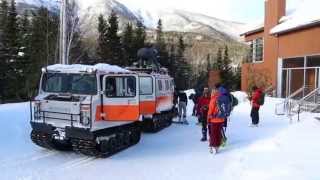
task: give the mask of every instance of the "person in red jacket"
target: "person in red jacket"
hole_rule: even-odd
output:
[[[197,106],[198,117],[200,122],[201,122],[202,126],[202,136],[201,141],[207,141],[207,116],[209,107],[210,99],[211,99],[210,96],[209,90],[208,88],[204,88],[203,93],[203,95],[198,99]]]
[[[209,145],[210,149],[210,153],[213,153],[213,147],[215,150],[217,154],[222,143],[222,130],[226,116],[221,100],[219,99],[220,95],[220,94],[217,89],[214,89],[212,93],[212,94],[209,106],[208,117],[210,142]]]
[[[259,103],[259,99],[261,98],[262,94],[263,93],[261,89],[255,86],[253,87],[253,91],[251,99],[252,108],[251,111],[252,124],[250,125],[253,127],[257,127],[259,123],[259,110],[261,105]]]

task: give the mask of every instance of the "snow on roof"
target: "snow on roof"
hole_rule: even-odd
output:
[[[270,34],[275,34],[287,31],[306,26],[316,23],[320,23],[320,13],[319,9],[320,5],[320,1],[318,0],[303,0],[297,7],[295,11],[289,13],[285,16],[280,19],[280,24],[271,29]]]
[[[250,34],[255,32],[259,32],[259,31],[263,30],[264,26],[264,22],[257,22],[259,23],[255,23],[247,25],[247,27],[246,27],[244,32],[240,34],[242,35],[240,36]]]
[[[131,72],[127,70],[118,66],[106,64],[87,65],[74,64],[72,65],[54,64],[56,65],[51,65],[47,67],[47,70],[52,71],[59,71],[72,73],[83,72],[90,70],[96,70],[106,72],[118,73],[123,72],[121,73],[127,72]]]

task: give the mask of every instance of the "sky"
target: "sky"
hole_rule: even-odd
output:
[[[170,8],[181,9],[193,12],[201,13],[207,15],[223,19],[228,20],[241,22],[248,23],[260,21],[264,18],[264,0],[191,0],[156,0],[117,0],[120,2],[134,8],[163,9]],[[299,2],[304,0],[287,0],[288,7],[290,8],[294,6]]]

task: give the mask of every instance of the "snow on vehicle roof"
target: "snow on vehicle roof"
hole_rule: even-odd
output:
[[[318,0],[303,0],[305,1],[301,1],[300,5],[298,5],[295,11],[289,13],[288,12],[286,16],[281,18],[280,23],[280,24],[274,27],[270,32],[271,34],[275,34],[288,31],[302,27],[310,25],[316,23],[320,23],[320,13],[319,9],[320,5],[320,1]]]
[[[55,64],[56,65],[51,65],[47,67],[47,70],[52,71],[59,71],[63,72],[74,73],[90,71],[95,71],[95,70],[103,72],[118,73],[123,73],[132,72],[130,71],[115,65],[103,64],[89,65],[85,65],[75,64],[71,65]]]

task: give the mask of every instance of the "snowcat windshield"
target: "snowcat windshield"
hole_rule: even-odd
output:
[[[73,74],[53,73],[45,73],[43,77],[42,86],[42,90],[46,92],[57,93],[65,93],[78,94],[89,95],[93,95],[97,94],[97,82],[96,77],[95,75],[85,74]]]

